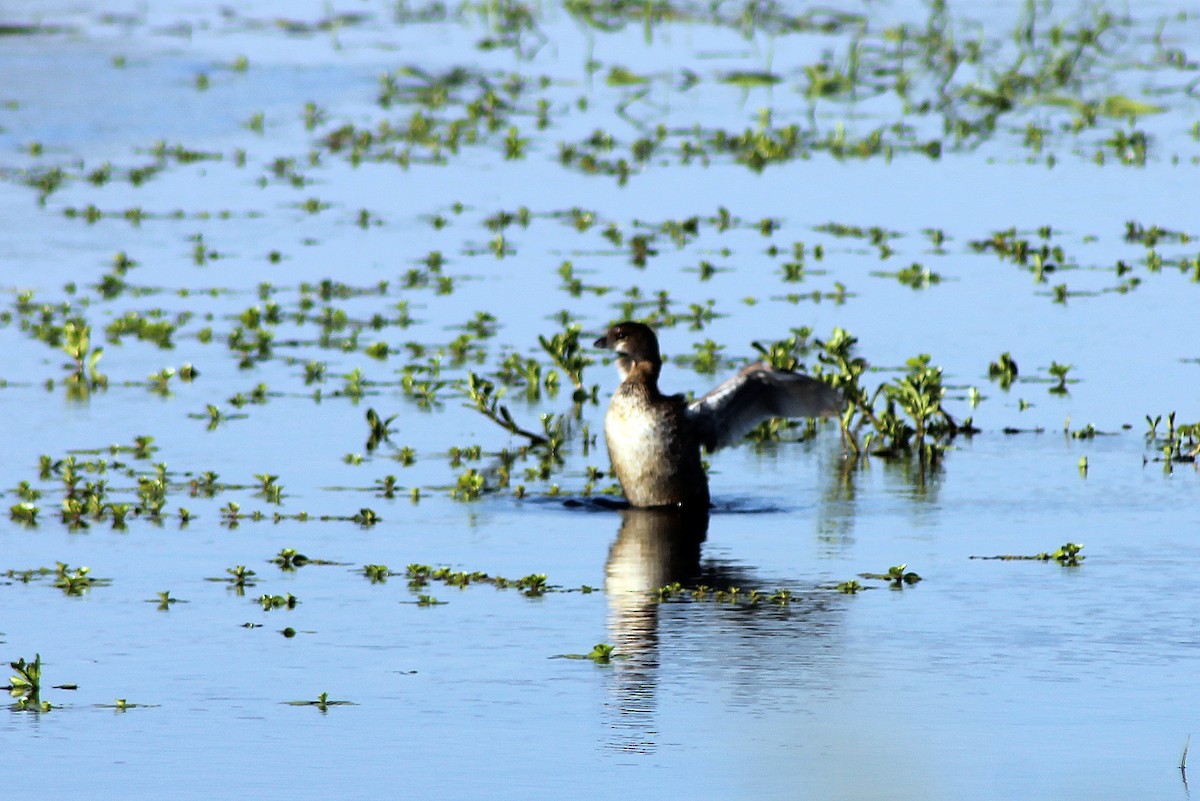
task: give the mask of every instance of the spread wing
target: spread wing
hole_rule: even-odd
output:
[[[837,390],[825,383],[802,374],[773,369],[767,364],[759,362],[746,366],[738,374],[687,406],[687,415],[694,423],[707,450],[712,451],[738,441],[762,421],[777,417],[818,417],[836,414],[842,409],[843,398]]]

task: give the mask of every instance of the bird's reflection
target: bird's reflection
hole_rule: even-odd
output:
[[[707,534],[709,516],[707,510],[693,511],[671,508],[635,509],[623,509],[621,526],[606,563],[606,593],[609,600],[609,626],[620,652],[636,655],[653,647],[656,641],[658,603],[652,598],[651,591],[675,582],[685,585],[693,584],[699,575],[701,546]]]
[[[810,669],[789,674],[789,681],[819,681],[820,663],[836,656],[837,652],[819,644],[838,624],[841,606],[814,583],[788,581],[790,588],[802,592],[782,606],[762,601],[752,613],[749,604],[716,600],[715,591],[750,590],[763,581],[756,567],[724,559],[702,559],[702,547],[709,533],[710,511],[688,511],[677,508],[622,508],[619,531],[608,553],[605,571],[608,640],[619,657],[611,663],[612,691],[608,705],[609,746],[623,752],[651,752],[657,747],[656,696],[663,679],[660,640],[664,632],[680,634],[677,623],[706,621],[703,626],[690,628],[689,639],[700,638],[706,657],[735,665],[727,675],[746,688],[779,680],[768,675],[772,665],[785,664]],[[854,517],[853,481],[840,470],[833,471],[843,480],[834,482],[814,511],[817,532],[838,532],[839,543],[849,539]],[[726,528],[747,524],[759,515],[787,515],[785,508],[762,508],[726,501],[715,510]],[[708,587],[703,611],[692,603],[668,603],[656,591],[675,583],[689,589]]]
[[[670,508],[623,509],[621,527],[607,557],[605,585],[608,608],[608,630],[616,653],[628,658],[613,663],[616,682],[612,725],[617,735],[615,746],[621,750],[644,751],[653,749],[654,692],[658,665],[658,617],[661,606],[651,592],[675,581],[690,586],[699,574],[701,545],[706,537],[709,520],[708,511]]]
[[[608,747],[627,753],[648,753],[657,748],[657,698],[660,686],[709,680],[708,666],[721,665],[720,679],[752,702],[782,686],[804,686],[825,692],[838,681],[841,655],[830,638],[838,633],[847,603],[819,578],[770,577],[771,569],[725,558],[701,557],[710,529],[710,510],[688,511],[677,508],[624,508],[620,509],[620,527],[609,550],[605,570],[608,640],[619,657],[611,662],[611,695],[607,705]],[[758,520],[771,520],[770,527],[786,531],[798,511],[823,547],[817,549],[824,555],[841,557],[853,550],[859,505],[857,481],[863,465],[838,458],[828,460],[822,473],[825,479],[813,508],[765,505],[758,499],[720,501],[713,511],[721,540]],[[914,488],[908,497],[923,501],[936,501],[939,473],[896,473]],[[693,592],[666,596],[656,591],[676,583]],[[775,603],[768,593],[784,585],[791,593],[784,602]],[[764,591],[758,602],[744,600],[753,588]],[[704,679],[686,673],[700,664],[706,672]],[[742,600],[732,600],[732,588],[740,588]],[[696,596],[697,587],[708,588]]]

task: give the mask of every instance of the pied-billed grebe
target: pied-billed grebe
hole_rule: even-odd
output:
[[[669,505],[707,507],[710,501],[707,480],[701,461],[700,446],[711,452],[739,440],[762,421],[777,417],[813,417],[837,414],[842,407],[842,395],[828,384],[798,373],[777,370],[762,362],[747,365],[738,374],[689,404],[682,395],[663,395],[657,386],[662,364],[656,333],[644,324],[627,321],[613,326],[594,345],[614,351],[621,382],[614,393],[605,418],[605,434],[612,467],[629,503],[637,508]]]

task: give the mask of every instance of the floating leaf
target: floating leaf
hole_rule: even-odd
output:
[[[774,73],[763,71],[732,71],[719,76],[718,80],[722,83],[748,88],[771,86],[781,82],[782,78]]]
[[[1107,116],[1123,118],[1162,113],[1166,111],[1166,107],[1142,102],[1120,95],[1113,95],[1105,99],[1101,106],[1101,113]]]
[[[649,82],[649,78],[635,73],[624,67],[618,66],[614,66],[610,70],[606,80],[607,85],[615,87],[637,85],[645,84]]]

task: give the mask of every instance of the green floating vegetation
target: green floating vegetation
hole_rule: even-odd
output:
[[[225,317],[227,328],[186,328],[196,313],[150,309],[116,315],[106,329],[112,342],[131,332],[166,349],[183,336],[206,344],[223,343],[242,369],[273,361],[301,364],[314,402],[335,397],[353,402],[400,387],[405,402],[424,412],[438,412],[455,396],[525,444],[494,454],[495,463],[462,465],[452,456],[452,473],[430,485],[401,487],[393,475],[375,481],[375,492],[390,500],[402,489],[415,501],[432,491],[467,503],[507,489],[520,498],[533,493],[600,492],[590,476],[580,489],[557,479],[571,451],[587,452],[595,442],[584,413],[599,402],[597,384],[586,379],[593,362],[580,338],[582,327],[565,311],[556,315],[560,329],[537,336],[541,354],[493,348],[499,320],[484,310],[451,327],[457,333],[450,341],[397,341],[387,330],[414,326],[407,290],[440,285],[453,258],[433,249],[398,281],[382,280],[360,287],[328,278],[291,288],[260,283],[256,303]],[[914,459],[927,466],[938,462],[957,437],[975,434],[974,420],[951,417],[942,372],[925,353],[906,362],[907,374],[865,387],[870,365],[854,351],[857,339],[840,328],[825,340],[802,337],[786,362],[819,375],[842,390],[849,402],[841,422],[854,458]],[[516,232],[544,222],[568,225],[582,235],[599,237],[640,268],[676,249],[690,248],[704,235],[759,232],[785,283],[802,282],[818,275],[828,242],[774,241],[787,222],[774,216],[745,220],[722,206],[714,214],[650,220],[611,220],[594,208],[541,211],[520,207],[479,214],[489,233],[516,241]],[[13,311],[30,335],[72,355],[61,382],[75,400],[90,392],[132,385],[97,373],[85,296],[65,303],[43,303],[21,290]],[[183,482],[157,464],[158,475],[138,475],[138,497],[66,492],[60,522],[77,530],[104,520],[121,529],[136,518],[157,524],[168,517],[167,503]],[[1059,269],[1102,269],[1064,251],[1062,232],[1046,224],[1035,231],[1002,230],[968,243],[974,252],[992,252],[1034,271],[1039,281]],[[714,301],[683,303],[664,290],[645,290],[635,285],[621,291],[614,316],[641,319],[660,327],[684,325],[698,332],[722,315]],[[1186,232],[1129,220],[1122,240],[1148,254],[1117,262],[1118,287],[1132,287],[1133,272],[1152,272],[1177,263],[1182,271],[1200,270],[1200,257],[1172,254],[1167,248],[1193,241]],[[273,399],[290,395],[259,383],[189,415],[215,429],[251,415]],[[384,414],[369,407],[366,452],[346,454],[346,464],[366,464],[383,456],[411,466],[416,452],[391,442],[401,410]],[[881,226],[829,221],[812,229],[822,236],[869,245],[884,260],[892,257],[907,234]],[[318,518],[302,512],[247,510],[241,498],[218,510],[224,526],[266,521],[345,520],[369,527],[380,521],[373,509]],[[371,367],[351,366],[331,382],[326,362],[286,350],[318,348],[385,361],[407,354],[409,358],[386,376],[370,375]],[[698,372],[716,374],[747,359],[729,344],[701,337],[691,357],[674,359]],[[769,421],[750,434],[753,443],[817,436],[822,424],[809,421]],[[165,398],[200,372],[188,362],[149,375],[140,385]],[[139,262],[122,250],[112,260],[102,284],[120,296]],[[1068,394],[1073,366],[1051,362],[1046,374],[1020,377],[1020,381],[1048,383],[1051,394]],[[50,516],[36,498],[8,504],[10,519],[25,526],[44,525]],[[690,269],[710,278],[733,253],[728,247],[686,255]],[[521,422],[521,407],[554,399],[569,380],[573,406]],[[618,287],[587,285],[572,262],[563,262],[558,271],[568,293],[618,291]],[[890,274],[914,287],[933,286],[942,274],[920,262]],[[832,291],[793,292],[770,299],[789,303],[853,297],[839,281]],[[1018,380],[1015,361],[1004,355],[989,367],[989,376],[1005,387]],[[370,317],[356,318],[341,302],[357,298],[387,299]],[[286,504],[281,484],[261,486],[254,494],[276,508]],[[942,229],[926,228],[920,234],[940,250],[949,239]],[[430,216],[444,223],[467,213],[462,203]],[[187,507],[171,509],[183,524],[195,518]],[[1050,292],[1064,298],[1080,294],[1059,283]],[[200,232],[190,241],[202,245],[207,260],[212,250]],[[984,398],[972,387],[966,396],[974,409]],[[313,332],[281,334],[283,326]],[[155,150],[183,157],[166,145]]]
[[[41,667],[40,654],[36,654],[33,662],[28,663],[22,658],[14,662],[10,662],[10,666],[16,673],[10,677],[10,684],[7,688],[15,700],[11,708],[17,711],[49,712],[53,708],[50,702],[41,700]]]
[[[66,380],[67,384],[83,392],[107,387],[108,378],[98,371],[97,365],[103,354],[103,347],[92,349],[90,345],[90,326],[80,320],[69,320],[64,325],[63,332],[65,341],[62,348],[72,360],[71,371]]]
[[[151,704],[144,704],[132,703],[123,698],[118,698],[111,704],[96,704],[95,707],[102,709],[111,709],[117,712],[124,712],[131,709],[144,708],[155,708],[161,705]]]
[[[325,712],[328,708],[338,706],[346,706],[357,705],[353,702],[344,700],[330,700],[327,692],[321,692],[315,700],[296,700],[283,702],[284,704],[294,706],[310,706],[318,708],[321,712]]]
[[[610,68],[609,72],[605,80],[607,85],[615,87],[630,86],[638,86],[646,84],[650,82],[650,77],[637,74],[622,66],[617,65]]]
[[[311,558],[291,548],[284,548],[269,561],[278,566],[282,572],[294,572],[300,568],[308,565],[325,566],[345,566],[347,563]]]
[[[901,589],[906,585],[913,585],[923,580],[916,572],[907,571],[907,564],[900,564],[889,568],[886,573],[859,573],[860,578],[885,581],[894,589]]]
[[[34,662],[28,663],[22,658],[15,662],[11,662],[10,666],[16,673],[10,680],[9,690],[29,694],[35,694],[40,692],[41,682],[41,669],[40,654],[36,654]]]
[[[267,594],[263,594],[257,599],[264,611],[269,611],[277,609],[293,609],[299,604],[299,600],[290,593],[283,596]]]
[[[941,283],[944,279],[941,275],[918,263],[914,263],[908,267],[895,272],[873,271],[871,276],[895,278],[903,285],[915,290],[924,289]]]
[[[172,596],[169,590],[157,593],[157,598],[145,601],[148,603],[155,603],[158,611],[169,611],[172,605],[180,603],[188,603],[188,601],[176,598]]]
[[[1067,384],[1068,382],[1067,375],[1074,365],[1064,365],[1052,361],[1048,370],[1055,384],[1049,388],[1050,393],[1063,395],[1068,394]]]
[[[1003,352],[996,361],[990,363],[988,369],[988,378],[999,383],[1002,389],[1008,390],[1019,375],[1018,365],[1008,352]]]
[[[801,598],[790,590],[781,588],[770,592],[753,589],[746,590],[736,586],[723,589],[716,589],[703,584],[687,588],[677,581],[650,591],[650,596],[659,603],[672,602],[701,602],[724,603],[736,605],[757,606],[767,604],[784,607]]]
[[[237,565],[225,570],[227,576],[207,577],[205,581],[226,583],[240,595],[244,593],[245,588],[252,587],[257,584],[257,575],[255,571],[243,565]]]
[[[718,79],[722,83],[728,84],[748,89],[773,86],[782,82],[783,78],[777,74],[765,71],[744,71],[736,70],[721,74]]]
[[[706,602],[751,607],[787,607],[794,603],[802,601],[804,596],[785,588],[778,588],[772,591],[742,588],[735,586],[719,589],[704,585],[686,587],[677,581],[650,591],[650,595],[656,602]],[[869,580],[885,581],[892,589],[901,589],[906,585],[913,585],[922,580],[918,574],[907,570],[907,565],[902,564],[889,568],[888,573],[860,573],[859,577]],[[832,587],[819,588],[823,590],[833,589],[842,594],[854,594],[872,586],[861,584],[858,580],[842,581]]]
[[[899,459],[916,456],[921,465],[933,465],[940,461],[953,438],[960,434],[970,435],[976,432],[970,417],[959,424],[941,405],[945,395],[941,369],[931,366],[929,355],[924,355],[908,360],[906,374],[869,392],[859,382],[868,367],[866,361],[854,354],[856,339],[841,329],[836,329],[829,340],[817,340],[819,369],[815,374],[841,390],[848,403],[841,419],[842,428],[854,456],[876,455],[886,459]],[[859,432],[867,425],[871,428],[860,436]]]
[[[112,583],[111,579],[99,578],[90,575],[90,568],[85,566],[72,569],[66,563],[58,562],[55,568],[42,567],[30,569],[7,569],[3,575],[7,578],[25,584],[45,579],[52,579],[52,585],[68,596],[83,596],[93,587],[106,586]]]
[[[1057,561],[1060,565],[1068,567],[1077,567],[1085,558],[1080,552],[1084,546],[1080,544],[1068,542],[1052,552],[1044,552],[1032,555],[971,556],[970,559],[987,560],[1014,561]]]
[[[382,442],[390,442],[390,437],[394,430],[391,425],[399,415],[393,415],[385,419],[381,417],[373,408],[369,408],[366,413],[366,420],[370,428],[370,432],[366,446],[368,452],[374,451]]]
[[[49,701],[42,699],[41,695],[43,687],[42,665],[39,653],[31,663],[22,658],[8,664],[15,673],[9,678],[10,684],[2,689],[8,690],[14,701],[10,708],[15,711],[42,713],[51,711],[54,707]],[[54,689],[69,690],[78,690],[77,685],[73,684],[54,685]]]
[[[556,655],[550,658],[590,660],[597,665],[609,665],[614,660],[630,659],[629,655],[615,653],[615,646],[605,643],[597,643],[590,652],[585,654],[579,653],[568,653]]]
[[[161,223],[170,254],[200,286],[151,286],[165,255],[121,249],[58,293],[13,288],[0,321],[44,351],[31,385],[64,391],[67,402],[112,401],[129,389],[164,400],[185,394],[196,418],[219,436],[283,398],[366,406],[366,452],[349,454],[346,464],[416,463],[414,448],[392,442],[401,421],[461,403],[519,442],[505,451],[475,443],[426,449],[421,468],[444,456],[443,474],[425,486],[402,487],[394,474],[366,483],[379,498],[441,494],[468,503],[505,490],[517,496],[600,491],[601,468],[579,466],[599,444],[587,423],[601,403],[581,322],[565,311],[533,341],[496,343],[510,321],[470,307],[453,321],[436,302],[462,290],[514,255],[529,256],[542,224],[575,241],[551,259],[550,290],[595,299],[610,314],[698,332],[674,363],[715,375],[755,354],[785,369],[805,369],[839,389],[848,401],[839,425],[856,465],[874,458],[936,466],[975,423],[951,414],[958,389],[929,353],[875,373],[851,333],[838,327],[819,339],[797,327],[777,341],[717,342],[708,326],[729,312],[695,285],[765,253],[770,274],[789,291],[772,302],[843,302],[855,296],[841,282],[823,283],[827,248],[909,265],[881,274],[920,291],[949,280],[936,257],[955,249],[1019,272],[1056,303],[1087,296],[1084,270],[1112,279],[1101,291],[1124,292],[1165,271],[1200,281],[1194,234],[1136,219],[1105,235],[1122,249],[1098,265],[1081,240],[1052,225],[949,235],[939,227],[909,233],[866,222],[827,222],[786,236],[796,224],[774,214],[743,218],[729,209],[648,219],[615,216],[602,207],[475,209],[461,202],[419,215],[430,238],[382,279],[299,281],[274,267],[318,240],[277,240],[240,255],[225,223],[264,220],[271,211],[125,207],[83,197],[181,172],[250,167],[250,181],[291,193],[282,214],[372,237],[390,214],[324,200],[325,165],[435,166],[488,155],[622,181],[660,180],[665,170],[719,163],[761,172],[807,159],[1038,158],[1038,164],[1069,157],[1134,167],[1166,159],[1164,126],[1184,130],[1195,64],[1175,43],[1182,18],[1155,20],[1098,5],[1076,13],[1028,2],[1005,29],[974,25],[967,10],[936,0],[881,24],[865,13],[766,4],[568,0],[564,12],[598,39],[627,27],[641,28],[648,46],[674,30],[705,26],[753,41],[819,36],[823,45],[802,63],[756,65],[747,57],[715,69],[689,58],[660,70],[586,53],[587,86],[536,73],[552,9],[518,2],[465,6],[431,3],[393,8],[396,25],[487,21],[477,49],[513,51],[502,67],[402,65],[379,76],[360,99],[370,106],[347,116],[322,97],[268,121],[260,111],[243,123],[257,135],[287,124],[302,124],[310,152],[262,156],[161,140],[138,149],[128,165],[57,156],[53,143],[25,140],[16,166],[2,174],[70,223],[144,234]],[[16,483],[5,506],[13,523],[29,528],[61,525],[71,531],[195,521],[194,504],[229,529],[252,522],[344,521],[371,528],[382,518],[359,501],[342,517],[284,510],[291,499],[278,475],[263,471],[247,484],[220,482],[216,473],[159,462],[150,436],[128,445],[42,458],[40,472]],[[1168,469],[1200,455],[1198,427],[1147,415],[1149,454]],[[988,377],[1006,390],[1017,382],[1043,382],[1054,395],[1067,395],[1079,369],[1065,361],[1022,374],[1007,351],[988,365]],[[221,359],[239,370],[288,369],[304,395],[248,379],[233,395],[203,386]],[[106,581],[65,565],[11,574],[77,595]],[[245,55],[205,65],[188,78],[211,99],[250,68]],[[755,443],[810,439],[831,426],[817,421],[767,421],[748,436]],[[278,20],[283,32],[312,33],[368,24],[362,16],[330,13],[316,22]],[[217,286],[243,256],[274,279],[244,290]],[[424,580],[548,591],[537,583],[450,572]],[[744,106],[703,120],[687,119],[688,107],[740,95]],[[678,267],[689,275],[686,291],[633,285],[621,273],[671,286],[662,269]],[[284,572],[324,562],[285,548],[272,561]],[[203,372],[162,353],[185,346],[204,353]],[[216,581],[252,587],[254,572],[240,566]],[[377,583],[392,577],[385,565],[367,565],[363,575]],[[1102,435],[1090,424],[1065,433],[1078,441]],[[703,103],[674,103],[685,92],[705,92]],[[146,349],[159,360],[133,371]],[[15,25],[16,36],[50,29]]]
[[[546,574],[530,574],[522,578],[514,580],[498,576],[492,576],[482,571],[455,571],[448,567],[433,568],[427,564],[408,564],[404,575],[408,578],[408,587],[414,591],[425,587],[432,582],[439,582],[449,587],[465,588],[473,584],[487,584],[499,589],[516,589],[527,597],[538,597],[551,592],[571,592],[548,582]],[[397,574],[390,573],[384,565],[366,565],[362,573],[373,583],[382,583],[389,576]],[[590,586],[577,590],[585,592],[591,591]]]
[[[388,578],[399,574],[391,572],[386,565],[378,564],[368,564],[363,566],[362,573],[367,578],[374,584],[386,582]]]
[[[1145,416],[1148,427],[1146,438],[1148,445],[1157,449],[1160,455],[1154,460],[1163,462],[1168,472],[1174,464],[1194,464],[1200,454],[1200,422],[1188,424],[1176,423],[1176,414],[1173,410],[1166,417],[1166,430],[1160,433],[1159,426],[1163,421],[1163,415]]]
[[[255,490],[255,494],[272,504],[281,504],[286,497],[276,475],[263,473],[255,476],[257,484],[228,484],[218,482],[216,473],[207,470],[185,481],[174,480],[173,475],[163,463],[153,465],[154,473],[149,475],[121,460],[83,459],[70,455],[57,460],[49,456],[41,456],[40,479],[44,481],[59,480],[63,494],[59,520],[71,530],[83,530],[98,522],[109,522],[114,529],[124,530],[131,518],[157,524],[165,520],[167,501],[172,493],[186,492],[188,496],[210,498],[222,492],[234,490]],[[352,515],[323,515],[315,518],[304,512],[289,514],[260,511],[244,512],[237,501],[229,501],[219,512],[222,524],[231,529],[246,521],[263,522],[349,521],[368,528],[382,521],[373,510],[364,507]],[[19,493],[24,500],[9,507],[10,519],[27,526],[37,526],[41,508],[35,502],[52,490],[35,487],[31,481],[19,483]],[[137,437],[133,446],[112,446],[106,451],[114,456],[127,453],[139,460],[148,460],[155,449],[152,437]],[[110,476],[134,480],[131,497],[129,488],[115,489],[110,485]],[[180,506],[175,512],[181,526],[193,520],[193,512]],[[101,450],[79,450],[76,454],[100,454]],[[129,500],[117,500],[121,493]]]
[[[12,505],[9,510],[11,519],[15,522],[31,527],[36,525],[37,521],[37,517],[41,509],[34,504],[26,501]]]

